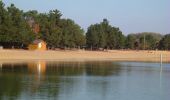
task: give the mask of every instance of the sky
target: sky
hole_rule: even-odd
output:
[[[46,12],[46,13],[50,11],[48,10],[52,10],[56,9],[60,10],[63,15],[62,18],[68,18],[72,19],[78,24],[86,31],[88,27],[92,24],[99,23],[104,19],[102,18],[107,18],[110,24],[115,27],[119,27],[121,31],[125,34],[143,32],[155,32],[159,33],[164,34],[170,33],[170,0],[1,0],[6,4],[4,5],[9,6],[12,2],[16,7],[25,11],[34,10],[36,10],[42,13]]]

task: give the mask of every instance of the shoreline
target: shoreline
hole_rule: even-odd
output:
[[[166,51],[142,50],[117,50],[99,51],[85,51],[81,50],[73,51],[65,50],[67,51],[61,50],[55,51],[51,50],[45,51],[38,51],[20,50],[11,50],[3,49],[5,50],[0,50],[0,62],[9,62],[30,61],[70,61],[68,62],[73,61],[126,61],[145,62],[160,62],[160,54],[164,55],[162,61],[165,62],[170,62],[170,51]]]

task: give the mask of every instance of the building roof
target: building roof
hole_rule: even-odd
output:
[[[37,39],[33,41],[33,44],[38,44],[43,42],[46,43],[44,41],[40,39]]]

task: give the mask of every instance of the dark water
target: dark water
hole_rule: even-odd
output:
[[[170,64],[168,63],[162,65],[162,71],[159,63],[151,63],[129,62],[69,62],[30,62],[32,63],[8,64],[0,64],[0,100],[170,100]]]

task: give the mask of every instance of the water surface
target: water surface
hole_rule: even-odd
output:
[[[0,64],[0,100],[169,100],[170,96],[170,64],[168,63],[163,64],[161,69],[160,64],[161,63],[130,62],[51,62],[37,61],[39,62],[19,63],[4,63]]]

